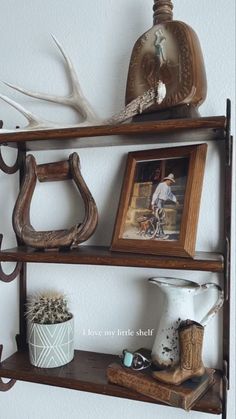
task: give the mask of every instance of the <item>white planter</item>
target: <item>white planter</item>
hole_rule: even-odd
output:
[[[73,317],[71,319],[63,323],[46,325],[45,324],[29,323],[28,335],[29,355],[31,364],[37,367],[46,368],[52,368],[59,367],[68,363],[73,359],[74,355],[74,320]]]

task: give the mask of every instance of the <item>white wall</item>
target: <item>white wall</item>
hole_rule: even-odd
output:
[[[135,41],[152,23],[152,0],[89,0],[85,1],[79,0],[1,0],[0,79],[40,91],[62,94],[69,92],[61,57],[50,37],[50,33],[55,34],[67,50],[75,65],[85,94],[102,117],[110,116],[123,107],[127,70],[132,47]],[[196,280],[200,282],[210,281],[221,282],[221,278],[210,273],[161,271],[142,269],[60,265],[38,265],[31,264],[28,269],[29,291],[55,287],[66,292],[70,297],[72,309],[76,318],[76,346],[81,349],[118,353],[125,347],[133,349],[142,346],[151,347],[153,339],[107,338],[83,336],[83,329],[106,330],[131,329],[155,327],[157,323],[155,300],[146,279],[161,274]],[[143,403],[26,383],[18,382],[10,392],[0,394],[0,419],[82,418],[97,419],[108,418],[113,419],[134,417],[141,419],[148,417],[207,419],[212,416],[195,412],[189,414],[177,409],[160,407]],[[198,33],[204,54],[208,80],[208,97],[201,109],[202,116],[225,114],[225,101],[228,96],[234,100],[235,82],[235,41],[234,0],[175,0],[175,18],[189,23]],[[79,150],[83,174],[96,200],[100,215],[100,224],[90,243],[106,245],[110,243],[119,196],[127,152],[145,147],[122,147]],[[209,148],[198,231],[197,250],[213,250],[221,247],[221,237],[218,231],[220,213],[218,209],[223,199],[219,189],[222,171],[217,144],[209,144]],[[32,221],[35,227],[44,229],[65,227],[77,221],[76,200],[69,185],[45,184],[39,186],[34,197],[32,207]],[[15,350],[14,336],[18,329],[18,319],[17,280],[10,284],[0,283],[0,342],[4,344],[4,358]],[[1,213],[0,230],[4,235],[3,248],[14,246],[15,240],[11,225],[11,214],[17,192],[17,175],[8,176],[1,173],[0,209]],[[75,115],[66,109],[25,98],[1,84],[0,91],[18,100],[28,108],[46,118],[66,122],[75,120]],[[207,365],[216,367],[221,365],[221,343],[222,319],[220,315],[205,329],[204,360]],[[0,102],[0,116],[6,126],[11,127],[25,122],[14,109]],[[39,163],[69,158],[69,150],[35,153]],[[232,368],[231,375],[232,389],[229,394],[229,419],[234,418],[234,372]],[[232,315],[232,355],[231,368],[235,365],[234,343],[235,315]],[[4,154],[8,163],[14,160],[14,151],[5,150]],[[3,268],[9,272],[13,267],[6,263]],[[231,308],[234,314],[234,300]]]

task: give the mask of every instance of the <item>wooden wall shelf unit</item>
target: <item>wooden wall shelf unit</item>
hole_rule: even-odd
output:
[[[224,249],[222,253],[197,252],[195,258],[164,257],[129,253],[111,252],[108,247],[98,246],[82,246],[77,250],[45,251],[40,251],[20,245],[14,249],[0,250],[0,280],[7,282],[14,280],[19,273],[20,279],[20,324],[17,342],[18,351],[7,359],[0,363],[0,376],[10,380],[7,384],[0,379],[0,390],[5,391],[10,389],[14,385],[16,380],[20,380],[108,395],[160,404],[133,391],[117,386],[108,383],[105,374],[107,366],[112,362],[117,359],[116,355],[103,354],[81,351],[76,351],[75,358],[71,363],[59,368],[51,369],[41,369],[33,367],[29,362],[26,340],[26,327],[24,313],[26,298],[27,281],[26,272],[27,263],[79,264],[166,269],[192,270],[222,273],[224,280],[224,286],[225,298],[223,318],[223,371],[217,371],[215,385],[195,405],[193,410],[217,414],[222,414],[223,419],[227,418],[227,392],[229,385],[229,318],[230,296],[230,234],[232,163],[232,138],[230,134],[230,102],[228,99],[226,116],[191,119],[183,119],[154,122],[136,122],[114,126],[103,126],[76,128],[66,128],[24,132],[4,133],[0,134],[0,146],[6,146],[18,149],[18,157],[14,166],[8,167],[4,162],[0,152],[0,168],[5,172],[10,174],[19,170],[21,180],[24,173],[24,161],[27,151],[77,148],[137,144],[152,144],[182,142],[219,141],[224,145],[225,153],[224,230]],[[10,261],[18,263],[12,274],[7,275],[2,271],[1,263]],[[2,345],[0,345],[0,361],[1,359]]]

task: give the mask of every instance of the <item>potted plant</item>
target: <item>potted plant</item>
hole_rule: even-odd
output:
[[[31,364],[38,367],[45,368],[52,368],[61,366],[70,362],[74,356],[74,344],[73,340],[74,336],[74,327],[73,316],[68,307],[68,302],[64,295],[54,292],[47,292],[36,295],[30,297],[28,301],[26,315],[28,322],[28,333],[29,355]]]

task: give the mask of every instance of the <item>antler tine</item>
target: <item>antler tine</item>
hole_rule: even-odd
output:
[[[15,85],[5,81],[2,81],[5,85],[25,95],[35,98],[56,103],[66,104],[71,105],[71,102],[69,98],[67,101],[67,98],[62,96],[51,95],[42,93],[34,92]]]
[[[48,128],[52,126],[52,124],[48,121],[39,118],[34,114],[29,111],[15,101],[11,99],[4,95],[0,94],[0,98],[11,106],[18,110],[21,114],[25,116],[29,123],[25,128],[25,129],[29,129],[34,128],[34,129],[39,128]]]
[[[62,55],[66,63],[67,67],[69,71],[69,75],[72,83],[72,87],[73,91],[79,92],[82,96],[83,95],[82,91],[78,78],[77,74],[69,56],[66,53],[64,49],[60,43],[57,39],[53,34],[51,34],[52,38]]]
[[[51,34],[54,41],[64,58],[67,66],[72,85],[72,94],[67,98],[71,100],[71,105],[88,121],[94,122],[98,122],[100,120],[96,114],[88,101],[85,97],[82,91],[78,78],[77,74],[71,61],[69,57],[62,46],[53,34]]]

